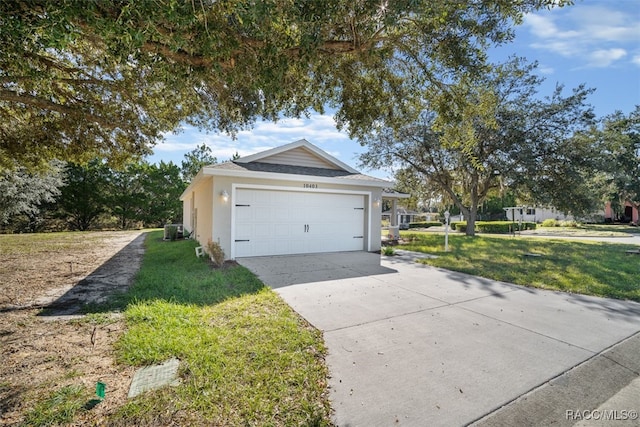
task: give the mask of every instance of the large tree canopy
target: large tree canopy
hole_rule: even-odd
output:
[[[0,2],[0,167],[9,167],[13,158],[31,167],[52,158],[84,162],[98,156],[119,163],[146,153],[165,132],[174,130],[183,121],[202,127],[232,132],[260,117],[274,120],[281,115],[298,115],[311,108],[321,111],[327,103],[338,108],[337,118],[354,136],[362,132],[384,112],[409,109],[415,86],[438,84],[448,70],[481,69],[486,46],[510,39],[510,25],[534,9],[568,3],[562,0],[444,0],[422,1],[317,0],[217,1],[124,0],[64,1],[37,0],[26,2]]]
[[[592,145],[583,138],[575,137],[595,124],[591,107],[586,104],[586,98],[591,91],[582,87],[576,88],[569,96],[563,96],[561,86],[547,99],[538,99],[536,94],[540,81],[533,72],[536,66],[516,58],[509,62],[496,67],[476,81],[470,81],[465,74],[441,90],[424,95],[424,111],[419,119],[399,126],[395,120],[381,122],[360,140],[369,150],[360,158],[366,166],[405,168],[403,174],[423,181],[426,185],[439,189],[444,196],[458,206],[468,222],[467,234],[473,235],[478,207],[491,192],[499,186],[507,185],[531,196],[534,201],[551,204],[560,209],[577,214],[589,209],[592,200],[583,191],[582,181],[595,166]]]
[[[213,154],[212,149],[204,143],[203,143],[184,155],[184,159],[181,163],[181,171],[182,179],[187,183],[191,181],[204,166],[217,163],[217,158]]]
[[[604,118],[602,129],[594,130],[595,137],[601,140],[608,155],[602,159],[606,162],[601,168],[608,172],[607,177],[609,188],[608,200],[615,206],[628,202],[634,205],[636,209],[640,209],[640,104],[637,108],[626,116],[619,111]]]
[[[0,172],[0,230],[12,222],[22,222],[25,230],[32,231],[37,228],[37,223],[41,220],[39,216],[43,208],[47,205],[54,202],[56,198],[60,193],[60,189],[64,184],[64,163],[53,160],[46,171],[30,172],[23,167],[19,167],[12,171]]]

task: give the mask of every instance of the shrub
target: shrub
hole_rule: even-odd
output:
[[[498,234],[503,233],[511,233],[513,224],[512,222],[501,221],[499,222],[476,222],[476,231],[484,233],[494,233]]]
[[[391,256],[395,255],[395,250],[393,247],[387,246],[382,248],[382,253],[386,256]]]
[[[502,221],[478,221],[475,223],[476,227],[476,231],[484,233],[509,233],[519,231],[520,222]],[[451,222],[451,229],[462,233],[466,233],[467,227],[467,221],[462,221],[460,222]],[[537,224],[533,222],[522,222],[522,230],[536,230]]]
[[[426,228],[438,226],[442,226],[442,222],[432,221],[430,222],[410,222],[409,225],[409,229],[416,228]]]
[[[466,221],[462,221],[460,222],[454,222],[450,224],[452,230],[455,230],[459,232],[466,233],[467,225]]]
[[[559,224],[557,220],[553,219],[545,219],[541,224],[542,227],[557,227]]]
[[[519,231],[520,224],[519,222],[501,221],[480,221],[476,223],[476,229],[478,232],[489,233],[508,233],[516,231]],[[532,230],[536,229],[536,223],[532,222],[522,222],[522,230]]]
[[[222,267],[225,259],[225,254],[219,243],[213,241],[209,239],[206,246],[206,250],[210,257],[211,261],[218,267]]]

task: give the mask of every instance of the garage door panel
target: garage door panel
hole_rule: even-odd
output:
[[[270,228],[268,225],[264,224],[259,224],[255,227],[254,236],[254,237],[260,239],[260,240],[267,239],[268,239],[270,235],[273,235],[273,232],[270,232],[269,228]]]
[[[239,257],[244,257],[253,256],[252,253],[253,253],[251,243],[248,241],[239,241],[237,239],[235,243],[234,241],[235,246],[236,256]]]
[[[236,193],[235,226],[235,253],[237,257],[305,253],[364,250],[364,229],[365,225],[364,196],[358,195],[248,189],[238,189]]]
[[[249,209],[246,207],[239,207],[237,208],[236,209],[236,221],[249,223],[254,221],[254,219],[253,210]]]

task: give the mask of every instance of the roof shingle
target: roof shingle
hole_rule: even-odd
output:
[[[340,170],[310,167],[287,165],[275,164],[256,162],[245,163],[231,162],[225,162],[225,163],[210,165],[209,168],[228,170],[241,171],[266,172],[271,173],[300,175],[349,179],[387,183],[387,181],[381,179],[358,173],[351,173],[347,171]]]

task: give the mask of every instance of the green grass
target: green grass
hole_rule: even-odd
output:
[[[619,224],[615,225],[611,224],[582,224],[579,228],[601,232],[625,233],[638,234],[640,233],[640,227],[628,225],[623,225]]]
[[[89,395],[81,386],[73,385],[69,385],[52,392],[49,397],[37,403],[26,415],[23,425],[28,426],[46,426],[66,424],[71,422],[76,414],[84,408],[88,399]]]
[[[611,244],[592,242],[585,242],[487,235],[472,237],[455,234],[449,234],[449,252],[444,252],[444,236],[425,233],[403,233],[403,237],[414,240],[401,248],[438,255],[438,258],[421,261],[433,266],[526,286],[621,299],[640,301],[640,256],[626,254],[625,250],[639,248],[633,245]],[[524,257],[525,253],[541,254],[541,257]]]
[[[111,305],[126,305],[127,330],[116,346],[119,362],[137,366],[153,364],[176,356],[181,362],[181,385],[147,393],[131,401],[112,415],[109,423],[127,425],[149,424],[250,425],[328,425],[330,421],[326,384],[327,369],[324,363],[325,349],[320,332],[310,326],[272,291],[264,286],[254,275],[240,265],[212,271],[207,261],[195,257],[193,241],[162,242],[162,232],[151,232],[147,237],[144,261],[135,283],[127,294],[119,296]]]
[[[541,234],[567,236],[584,237],[629,237],[640,232],[637,227],[619,225],[589,224],[585,224],[572,227],[566,227],[558,226],[548,227],[540,226],[534,231],[526,232],[529,234]]]

